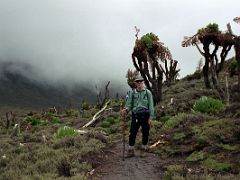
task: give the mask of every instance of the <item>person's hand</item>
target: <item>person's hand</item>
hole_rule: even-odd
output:
[[[153,126],[152,125],[152,119],[150,117],[148,121],[149,127]]]

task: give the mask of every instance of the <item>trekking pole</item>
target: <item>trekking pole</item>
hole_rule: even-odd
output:
[[[126,113],[124,113],[122,112],[123,108],[123,102],[121,105],[121,109],[120,107],[122,114],[122,141],[123,145],[122,154],[122,159],[124,162],[125,158],[125,143],[126,139],[125,141],[125,135],[126,121]]]

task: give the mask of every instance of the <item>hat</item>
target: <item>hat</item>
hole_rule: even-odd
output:
[[[143,81],[144,80],[142,76],[139,74],[139,76],[138,74],[134,80],[135,81]]]

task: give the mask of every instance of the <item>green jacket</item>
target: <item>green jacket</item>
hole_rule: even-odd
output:
[[[126,108],[128,112],[137,112],[138,109],[143,108],[148,108],[150,111],[150,117],[153,118],[155,117],[154,112],[154,106],[152,93],[148,89],[144,89],[144,90],[139,92],[135,89],[129,93],[126,102]],[[132,102],[133,100],[133,104]]]

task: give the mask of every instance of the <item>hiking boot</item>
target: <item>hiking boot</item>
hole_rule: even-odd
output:
[[[146,152],[148,151],[148,146],[146,145],[141,145],[140,150]]]
[[[134,148],[129,148],[128,150],[127,157],[134,157],[135,155],[135,153]]]
[[[140,157],[146,157],[148,148],[147,145],[142,145],[140,149]]]

